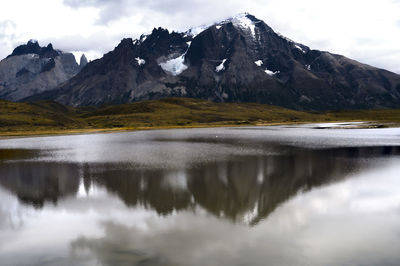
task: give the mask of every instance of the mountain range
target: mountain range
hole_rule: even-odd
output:
[[[8,77],[12,82],[2,80],[8,75],[2,66],[14,63],[16,59],[29,62],[32,51],[27,48],[35,43],[28,43],[26,48],[16,48],[13,54],[0,62],[0,97],[4,99],[30,101],[43,99],[54,100],[65,105],[80,106],[117,104],[170,97],[184,97],[205,99],[218,102],[255,102],[281,106],[294,109],[309,110],[365,109],[376,108],[400,108],[400,75],[364,64],[337,54],[311,49],[304,45],[293,41],[276,32],[264,22],[249,14],[244,13],[211,25],[191,29],[185,32],[172,32],[162,28],[155,28],[151,33],[134,40],[130,38],[123,39],[116,48],[99,59],[92,61],[83,67],[71,64],[64,65],[62,79],[57,73],[57,62],[67,61],[68,55],[48,47],[41,48],[33,53],[39,62],[34,72],[27,68],[15,69]],[[32,86],[21,77],[32,77],[32,73],[38,76],[53,73],[48,83],[33,81],[44,86]]]

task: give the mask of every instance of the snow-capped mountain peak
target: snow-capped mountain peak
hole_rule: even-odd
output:
[[[89,64],[69,82],[63,84],[56,93],[49,94],[51,98],[72,105],[96,105],[111,102],[120,103],[174,96],[190,97],[229,102],[244,101],[265,103],[300,109],[323,109],[379,107],[396,107],[400,105],[400,76],[371,67],[366,66],[342,56],[311,49],[304,45],[293,41],[280,35],[265,23],[248,13],[241,13],[227,19],[207,25],[192,28],[185,32],[176,32],[161,28],[154,28],[150,34],[145,34],[136,40],[129,39],[123,40],[114,50],[95,62]]]
[[[231,22],[232,22],[235,27],[241,27],[239,28],[250,30],[251,33],[254,38],[255,38],[256,34],[256,30],[255,32],[256,26],[256,22],[253,22],[248,16],[248,14],[244,13],[240,15],[233,18]]]
[[[228,18],[221,21],[203,25],[191,28],[185,32],[184,31],[185,37],[190,37],[194,38],[201,33],[209,28],[214,26],[218,29],[220,29],[224,24],[231,23],[235,26],[241,28],[241,29],[250,30],[250,31],[254,37],[255,35],[255,30],[256,24],[262,22],[260,21],[252,21],[254,17],[250,14],[246,12],[244,12]]]

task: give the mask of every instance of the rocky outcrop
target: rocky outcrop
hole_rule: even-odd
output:
[[[88,63],[88,61],[85,55],[86,54],[82,54],[82,56],[81,56],[79,65],[81,69],[87,65]]]
[[[35,94],[51,90],[55,88],[75,75],[79,72],[80,68],[76,61],[72,53],[65,53],[59,50],[55,50],[51,44],[41,48],[37,41],[30,40],[27,44],[19,46],[5,59],[0,62],[0,99],[17,101]]]

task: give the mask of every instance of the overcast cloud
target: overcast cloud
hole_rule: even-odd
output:
[[[241,12],[248,12],[263,20],[275,30],[292,39],[316,49],[324,50],[344,55],[359,61],[400,73],[400,0],[341,0],[331,1],[309,0],[298,1],[294,0],[226,0],[222,1],[212,0],[35,0],[1,0],[0,5],[0,57],[3,58],[12,52],[14,47],[32,38],[37,39],[43,45],[52,42],[54,46],[65,51],[73,51],[77,56],[83,52],[92,60],[113,49],[123,37],[137,38],[142,33],[151,31],[155,27],[162,26],[171,30],[182,31],[194,26],[212,23]]]

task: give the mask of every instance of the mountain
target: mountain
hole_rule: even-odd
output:
[[[27,44],[21,45],[15,48],[11,55],[0,61],[0,98],[7,100],[17,101],[35,94],[50,90],[55,88],[78,73],[81,68],[76,62],[73,54],[60,51],[53,48],[52,43],[45,47],[41,47],[38,42],[34,40],[30,40]]]
[[[123,39],[117,47],[102,58],[91,62],[77,75],[53,91],[34,96],[27,100],[42,99],[52,99],[64,104],[79,106],[86,105],[117,104],[173,96],[198,98],[221,102],[256,102],[282,106],[297,109],[321,110],[344,109],[389,108],[400,107],[400,75],[357,62],[343,56],[316,50],[295,42],[278,34],[264,22],[249,14],[245,13],[209,26],[195,28],[183,33],[171,32],[162,28],[154,29],[150,35],[143,35],[138,39]]]

